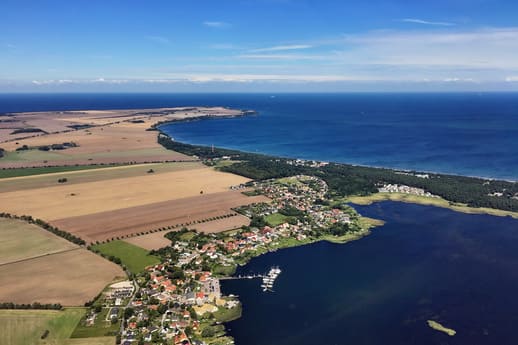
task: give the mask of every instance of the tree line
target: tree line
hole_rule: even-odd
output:
[[[419,188],[452,202],[465,204],[471,207],[485,207],[509,211],[518,211],[518,183],[514,182],[453,175],[428,173],[426,178],[417,172],[412,171],[404,172],[383,168],[377,168],[334,163],[319,167],[290,164],[291,160],[283,158],[219,148],[213,149],[208,147],[179,143],[162,134],[157,141],[166,148],[189,155],[195,155],[205,160],[211,160],[225,156],[238,162],[218,169],[257,180],[286,177],[301,174],[317,176],[321,178],[328,184],[330,194],[337,196],[362,195],[369,195],[377,192],[379,187],[385,184],[398,184]]]
[[[43,310],[60,310],[63,308],[61,304],[57,303],[51,304],[43,304],[36,302],[35,302],[31,304],[18,304],[11,302],[4,302],[0,303],[0,309],[22,309]]]
[[[40,219],[33,218],[32,216],[23,215],[21,216],[13,215],[9,213],[2,212],[0,214],[0,218],[15,219],[25,221],[31,224],[34,224],[52,233],[69,241],[78,245],[84,245],[87,243],[83,239],[65,231],[59,229]]]

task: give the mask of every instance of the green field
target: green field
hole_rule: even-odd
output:
[[[148,251],[142,248],[119,240],[93,246],[93,248],[108,256],[118,257],[131,273],[139,273],[144,271],[146,267],[160,263],[160,259],[158,257],[150,255]]]
[[[57,180],[61,178],[67,178],[66,184],[82,183],[121,178],[134,177],[149,175],[148,171],[152,169],[154,174],[188,170],[200,167],[200,163],[192,162],[180,162],[176,163],[160,163],[142,164],[118,166],[91,166],[43,168],[34,168],[12,169],[0,170],[0,179],[3,173],[10,173],[19,172],[19,176],[27,176],[24,178],[20,178],[0,180],[0,189],[4,192],[37,188],[49,187],[59,185]],[[22,175],[25,170],[28,174]],[[15,176],[3,176],[6,177],[17,177]],[[70,167],[70,171],[65,169]],[[29,173],[33,170],[34,174]],[[29,176],[27,175],[38,175],[36,176]]]
[[[104,337],[86,338],[75,338],[69,339],[63,344],[66,345],[111,345],[115,344],[115,337],[111,336],[102,336]]]
[[[81,318],[85,313],[85,308],[68,308],[61,311],[41,310],[0,310],[0,343],[12,345],[68,345],[68,339]],[[41,336],[45,330],[50,330],[46,339],[41,340]]]
[[[242,313],[242,307],[240,303],[239,305],[231,309],[229,309],[221,307],[214,313],[213,314],[217,321],[223,323],[232,321],[237,319],[241,317]]]
[[[71,335],[71,339],[83,338],[87,338],[89,339],[98,337],[113,336],[119,331],[120,321],[113,324],[109,321],[106,321],[107,316],[110,308],[103,308],[101,312],[97,316],[93,325],[91,326],[85,326],[85,316],[79,321],[81,322],[76,323],[77,327],[73,331]],[[122,310],[119,311],[119,316],[121,316]]]
[[[265,217],[265,221],[267,222],[269,226],[274,227],[284,223],[287,222],[290,217],[284,215],[279,213],[274,213]]]

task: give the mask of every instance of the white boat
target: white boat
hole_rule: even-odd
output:
[[[268,291],[273,291],[272,289],[276,278],[278,277],[281,272],[281,269],[276,266],[271,268],[269,272],[263,277],[261,287],[265,292]]]

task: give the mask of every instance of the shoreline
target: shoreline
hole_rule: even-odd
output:
[[[402,193],[387,193],[379,192],[369,196],[351,196],[345,199],[348,202],[358,205],[370,205],[374,203],[385,201],[392,201],[417,204],[445,208],[457,212],[469,214],[481,214],[504,217],[508,216],[513,218],[518,219],[518,212],[507,211],[503,210],[488,208],[476,208],[457,203],[452,203],[442,198],[435,198]]]
[[[447,208],[458,212],[470,214],[484,214],[496,216],[508,216],[518,219],[518,211],[510,211],[487,207],[472,207],[462,203],[449,201],[441,197],[437,198],[421,197],[416,195],[396,193],[382,193],[378,192],[366,197],[357,195],[353,195],[346,197],[350,202],[365,206],[365,202],[371,203],[379,201],[391,200]],[[497,182],[518,183],[518,181],[484,177],[426,171],[408,170],[355,164],[339,162],[327,162],[333,164],[388,171],[395,173],[424,174],[429,174],[441,176],[449,176],[461,178],[470,178],[493,182]],[[156,127],[160,135],[164,136],[177,143],[189,145],[196,147],[205,147],[205,145],[193,144],[186,142],[176,140],[167,133],[163,131],[160,127],[165,125],[196,120],[213,120],[217,117],[209,117],[203,116],[186,119],[180,119],[173,121],[167,121],[162,123]],[[279,155],[272,155],[260,152],[252,152],[223,147],[217,147],[217,149],[221,149],[240,152],[247,154],[252,154],[268,156],[273,158],[286,159],[296,159],[296,158]],[[245,114],[240,116],[247,116]]]
[[[445,175],[459,177],[465,177],[485,180],[490,181],[502,181],[512,183],[518,183],[518,177],[514,178],[502,178],[491,176],[473,175],[451,172],[446,172],[431,170],[422,170],[384,166],[371,165],[341,161],[325,161],[331,163],[348,165],[358,167],[389,170],[394,172],[427,174],[440,175]],[[169,125],[173,125],[180,122],[188,122],[202,120],[216,120],[237,117],[246,116],[249,114],[244,114],[239,116],[218,116],[211,117],[203,116],[187,119],[180,119],[172,121],[166,121],[156,126],[156,129],[160,131],[164,135],[169,136],[166,132],[161,131],[159,127]],[[243,149],[224,146],[217,146],[217,148],[240,151],[250,153],[266,155],[279,158],[288,159],[301,159],[311,161],[311,160],[318,161],[323,161],[317,158],[297,158],[290,156],[286,156],[282,154],[259,152],[244,151]],[[204,144],[198,144],[187,141],[177,141],[186,144],[196,146],[208,146]],[[252,115],[260,113],[255,111]],[[248,110],[241,110],[245,112]]]

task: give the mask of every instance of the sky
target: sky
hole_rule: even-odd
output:
[[[31,0],[1,0],[0,8],[0,92],[263,92],[420,91],[518,91],[518,0],[371,0],[367,1],[331,0],[147,0]]]

